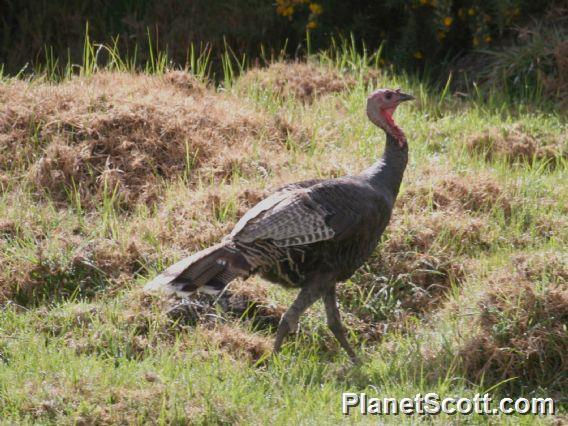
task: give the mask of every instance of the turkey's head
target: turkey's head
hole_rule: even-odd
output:
[[[387,89],[379,89],[372,93],[367,100],[367,116],[372,122],[394,137],[399,143],[402,149],[407,145],[406,137],[401,129],[394,123],[393,115],[399,104],[403,102],[415,99],[413,96],[404,93],[399,89],[395,90]]]

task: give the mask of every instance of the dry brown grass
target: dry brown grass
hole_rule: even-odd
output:
[[[140,417],[140,406],[146,407],[148,413],[146,420],[150,422],[156,422],[157,413],[159,413],[165,398],[167,397],[167,387],[160,383],[144,383],[144,385],[137,389],[114,389],[108,397],[111,402],[106,404],[99,404],[93,412],[86,414],[75,419],[75,424],[81,424],[85,425],[94,424],[110,425],[117,424],[128,424],[132,422],[132,418],[136,416]]]
[[[18,234],[18,225],[15,221],[8,219],[0,219],[0,237],[8,238],[12,238]]]
[[[521,125],[514,125],[509,127],[497,128],[492,128],[471,136],[467,142],[467,147],[469,151],[484,155],[485,159],[490,160],[497,158],[504,158],[511,163],[520,162],[525,162],[530,163],[534,160],[542,160],[549,161],[552,166],[562,158],[568,158],[568,153],[566,136],[540,135],[535,135]]]
[[[16,255],[7,250],[0,250],[0,260],[3,266],[0,272],[0,304],[9,299],[14,299],[19,303],[26,304],[30,299],[42,300],[46,295],[44,291],[53,292],[54,298],[60,295],[69,294],[70,290],[69,286],[76,277],[75,273],[81,273],[74,269],[72,265],[64,259],[46,256],[45,252],[47,244],[45,240],[38,240],[36,252]],[[52,246],[58,247],[61,252],[67,252],[77,242],[72,239],[66,240],[62,234],[62,238],[51,242]],[[0,248],[3,243],[0,239]]]
[[[440,212],[429,215],[412,215],[405,220],[395,219],[392,225],[394,230],[385,243],[379,259],[381,269],[389,278],[402,281],[408,288],[400,298],[402,307],[415,312],[426,312],[437,306],[452,284],[462,279],[466,271],[465,251],[476,247],[481,248],[489,246],[490,233],[485,219]],[[451,245],[437,243],[438,237],[443,241],[453,240]]]
[[[200,80],[192,74],[184,71],[176,70],[172,70],[165,73],[163,77],[165,81],[179,89],[185,91],[188,95],[205,92],[207,89],[206,83]]]
[[[115,388],[109,394],[97,395],[97,385],[84,379],[73,382],[61,380],[50,382],[45,381],[40,384],[27,382],[24,390],[28,397],[21,410],[38,422],[43,423],[48,419],[56,422],[61,419],[67,418],[70,406],[82,413],[71,420],[73,425],[105,425],[130,424],[133,418],[140,418],[140,406],[146,407],[150,420],[155,421],[166,395],[166,388],[163,384],[147,382],[136,388]],[[97,404],[92,411],[87,412],[78,408],[86,401]],[[145,378],[141,377],[141,381]]]
[[[438,167],[429,167],[421,171],[419,178],[411,181],[396,203],[402,209],[414,212],[420,212],[429,207],[434,210],[453,211],[457,213],[464,212],[473,212],[486,213],[493,209],[502,210],[506,216],[510,215],[513,198],[491,175],[477,171],[474,175],[460,174]]]
[[[561,252],[538,252],[529,255],[525,254],[517,254],[511,259],[517,273],[525,279],[535,282],[541,280],[551,281],[558,284],[568,284],[568,254]]]
[[[539,253],[535,255],[520,255],[513,258],[512,265],[490,275],[483,294],[478,304],[479,314],[475,324],[477,332],[470,334],[462,345],[460,354],[466,374],[472,379],[478,381],[484,378],[485,382],[495,383],[504,379],[517,378],[511,385],[538,385],[557,390],[566,389],[568,378],[562,372],[568,370],[568,334],[566,327],[568,320],[568,256],[556,253]],[[546,285],[540,284],[543,280],[551,282]]]
[[[259,325],[258,319],[263,320],[271,326],[275,326],[284,310],[269,303],[260,295],[266,292],[257,290],[252,292],[242,291],[235,295],[228,293],[217,301],[215,305],[211,296],[195,295],[191,299],[180,302],[171,298],[166,302],[167,310],[167,317],[171,319],[176,326],[170,329],[169,334],[176,334],[180,326],[187,333],[197,333],[202,338],[216,351],[220,349],[236,359],[245,359],[249,361],[256,361],[270,352],[271,343],[268,337],[248,331],[240,325],[239,318],[252,319],[254,324]],[[135,315],[145,325],[148,317]],[[197,330],[191,331],[186,326],[197,326]]]
[[[340,293],[342,302],[348,306],[347,310],[358,317],[347,321],[350,325],[361,333],[370,341],[380,339],[387,331],[396,330],[409,333],[417,323],[411,317],[426,318],[446,300],[449,291],[453,285],[460,285],[471,272],[473,262],[468,256],[469,250],[484,249],[490,246],[492,235],[486,218],[460,214],[452,211],[412,214],[405,216],[394,216],[387,232],[387,237],[380,249],[377,256],[370,259],[367,267],[360,269],[356,276],[356,286],[341,286]]]
[[[226,323],[235,323],[239,321],[249,322],[256,329],[275,329],[287,308],[270,300],[265,286],[257,284],[253,281],[247,283],[236,279],[223,294],[217,297],[195,294],[190,299],[180,302],[174,298],[170,299],[168,316],[174,320],[186,325]]]
[[[351,325],[365,334],[369,340],[376,340],[387,330],[409,331],[413,323],[406,320],[411,316],[425,316],[435,310],[446,300],[449,289],[454,285],[460,285],[470,271],[472,253],[489,249],[497,237],[489,213],[494,209],[502,211],[508,216],[515,201],[509,191],[488,174],[470,176],[453,172],[442,166],[437,165],[422,168],[418,177],[412,178],[397,202],[384,242],[377,256],[368,261],[368,268],[361,269],[358,273],[357,283],[360,290],[354,291],[347,288],[341,290],[342,297],[364,324],[353,320]],[[354,301],[367,298],[374,301],[368,307]],[[378,305],[386,307],[376,311]]]
[[[230,294],[225,307],[227,311],[240,318],[251,320],[255,328],[275,328],[288,307],[278,304],[269,298],[266,286],[253,282],[245,282],[237,280],[231,284],[229,291]]]
[[[177,188],[169,192],[164,203],[159,206],[156,214],[149,218],[135,218],[130,223],[132,227],[132,234],[141,236],[150,234],[165,246],[171,248],[172,253],[164,253],[167,257],[178,256],[200,250],[218,241],[231,230],[236,220],[240,217],[258,201],[263,198],[265,192],[261,190],[248,189],[244,183],[229,185],[224,185],[191,191],[181,188]],[[144,256],[152,255],[140,244],[139,248]]]
[[[0,193],[5,192],[7,192],[10,184],[12,180],[10,176],[2,171],[0,171]]]
[[[73,235],[58,230],[47,239],[46,234],[41,234],[35,253],[21,254],[17,256],[11,255],[9,251],[0,251],[0,260],[4,263],[0,275],[0,302],[12,299],[24,305],[32,304],[45,300],[54,300],[67,297],[77,290],[80,297],[93,298],[104,287],[109,296],[120,290],[122,286],[132,281],[137,273],[141,272],[147,257],[151,255],[153,249],[134,238],[124,245],[112,239],[98,238],[87,240],[85,236]]]
[[[256,69],[250,71],[237,83],[246,86],[254,84],[266,90],[273,91],[276,95],[285,99],[292,97],[304,103],[310,103],[319,97],[348,90],[356,85],[356,80],[353,76],[340,73],[334,69],[316,65],[309,63],[290,62],[286,63],[273,63],[269,67]],[[369,74],[365,76],[365,82],[370,82],[378,77],[377,73],[369,71]]]
[[[136,273],[140,272],[144,263],[144,255],[141,253],[149,253],[153,250],[134,236],[127,243],[121,244],[115,240],[101,238],[89,241],[88,243],[83,242],[75,255],[73,259],[73,264],[90,266],[99,270],[104,273],[107,278],[113,278],[117,279],[124,275],[130,280]]]
[[[306,131],[278,116],[272,116],[258,111],[242,99],[215,92],[186,72],[176,71],[160,76],[151,76],[101,72],[89,78],[75,78],[56,85],[39,82],[30,83],[14,80],[0,82],[0,168],[7,179],[0,182],[1,190],[10,187],[11,206],[21,205],[19,198],[32,190],[33,197],[26,196],[27,202],[56,200],[56,207],[66,208],[70,204],[88,212],[85,224],[70,224],[49,230],[44,227],[45,222],[60,221],[47,209],[39,214],[16,212],[0,221],[0,245],[21,237],[36,240],[36,252],[8,256],[9,250],[1,252],[3,267],[0,273],[0,300],[14,298],[25,304],[41,299],[68,295],[74,281],[90,296],[103,286],[111,293],[126,283],[157,257],[155,248],[148,246],[140,236],[151,235],[168,247],[166,257],[170,260],[202,248],[218,240],[229,231],[234,221],[263,197],[264,192],[233,183],[235,176],[254,179],[267,177],[288,162],[283,142],[290,136],[307,137]],[[126,241],[88,235],[102,219],[97,211],[106,196],[115,211],[134,210],[139,203],[151,204],[168,196],[170,201],[158,204],[158,214],[147,217],[124,215],[120,219],[130,229]],[[166,186],[161,182],[184,177],[183,183]]]
[[[0,302],[13,299],[25,305],[67,296],[79,287],[81,296],[91,298],[104,288],[105,294],[112,296],[134,280],[137,274],[146,273],[146,266],[154,264],[160,256],[170,262],[217,242],[230,231],[236,220],[264,196],[265,191],[246,188],[246,182],[192,191],[181,185],[176,186],[164,195],[165,199],[151,216],[122,215],[120,219],[123,236],[107,237],[89,235],[101,219],[97,213],[89,214],[88,222],[81,225],[71,217],[54,229],[45,229],[45,224],[61,220],[60,212],[48,209],[31,211],[21,214],[17,221],[11,217],[17,214],[10,211],[10,217],[0,220],[0,248],[14,243],[14,239],[34,239],[35,248],[15,253],[9,248],[0,251],[0,259],[4,267],[0,270]],[[157,240],[163,247],[161,252],[147,242],[147,237]],[[227,217],[220,217],[224,211]]]
[[[202,328],[202,332],[211,345],[216,349],[220,349],[235,358],[243,360],[243,356],[250,362],[256,361],[270,353],[272,343],[270,338],[254,333],[249,333],[237,325],[231,324],[219,324]]]
[[[282,143],[295,128],[291,124],[256,111],[243,100],[209,90],[183,71],[170,73],[162,77],[101,72],[89,78],[75,78],[58,85],[12,82],[0,84],[0,164],[3,169],[27,169],[27,179],[39,189],[46,189],[56,200],[67,201],[69,191],[78,191],[85,206],[91,206],[99,202],[103,193],[111,194],[114,190],[124,206],[131,207],[135,201],[154,202],[159,193],[161,178],[170,179],[187,174],[214,174],[224,179],[238,168],[239,173],[256,172],[259,165],[254,163],[252,152],[253,140],[262,145],[260,163],[275,164]]]
[[[74,351],[78,355],[96,355],[102,357],[112,357],[116,355],[113,349],[118,344],[124,348],[122,355],[129,359],[142,359],[152,351],[160,347],[172,346],[176,342],[176,338],[187,333],[185,328],[174,322],[165,313],[170,303],[169,299],[162,295],[150,295],[140,291],[132,291],[127,299],[121,300],[121,310],[112,312],[105,308],[103,304],[95,303],[68,307],[50,311],[44,306],[38,308],[37,315],[43,319],[36,324],[38,332],[44,333],[49,336],[62,336],[67,347]],[[93,333],[93,328],[99,330]]]

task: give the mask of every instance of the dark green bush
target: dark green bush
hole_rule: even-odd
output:
[[[339,0],[277,0],[277,11],[297,32],[306,28],[312,28],[312,41],[319,46],[324,45],[329,39],[329,35],[338,33],[353,34],[356,40],[363,40],[369,48],[374,49],[384,42],[387,59],[397,64],[410,68],[423,67],[427,64],[433,65],[475,49],[491,48],[506,37],[510,36],[512,27],[525,24],[533,18],[539,18],[552,9],[557,7],[560,14],[560,1],[532,0],[415,0],[408,1],[390,0],[377,1],[367,0],[343,1]]]
[[[306,30],[310,31],[311,46],[314,50],[328,47],[332,36],[352,34],[361,49],[363,43],[372,51],[384,42],[384,60],[411,70],[430,68],[435,71],[437,66],[475,49],[492,48],[511,36],[511,28],[542,17],[553,8],[560,15],[562,0],[352,0],[119,0],[115,1],[93,0],[50,1],[40,0],[12,0],[3,3],[0,24],[0,64],[4,64],[4,72],[15,73],[27,64],[30,68],[47,60],[61,64],[80,62],[86,25],[88,21],[91,41],[110,44],[117,35],[120,50],[142,62],[148,58],[150,38],[155,48],[166,50],[175,64],[186,64],[189,44],[201,45],[206,44],[213,50],[212,59],[229,45],[239,57],[258,58],[263,44],[265,55],[270,56],[270,51],[278,53],[286,45],[289,56],[305,51],[305,46],[297,50],[306,41]],[[46,56],[46,45],[51,53]]]
[[[268,0],[119,0],[113,1],[97,0],[12,0],[0,2],[0,64],[4,64],[6,73],[16,73],[27,64],[29,68],[46,60],[46,45],[53,49],[53,57],[59,59],[59,64],[66,64],[69,59],[74,63],[81,63],[86,25],[88,21],[90,40],[112,45],[117,35],[120,51],[134,58],[135,50],[138,62],[143,63],[148,59],[150,37],[154,49],[166,50],[174,62],[182,65],[186,62],[190,43],[206,43],[215,51],[223,51],[225,42],[239,53],[258,54],[260,43],[273,47],[293,35],[285,22],[279,19],[272,2]]]

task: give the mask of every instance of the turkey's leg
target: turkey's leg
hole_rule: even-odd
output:
[[[341,321],[341,317],[337,302],[335,285],[326,292],[323,296],[327,319],[328,326],[336,338],[355,364],[359,364],[360,362],[357,356],[347,340],[346,333]]]
[[[290,307],[282,317],[279,324],[277,331],[273,349],[275,353],[279,352],[284,338],[292,331],[296,329],[300,317],[317,299],[321,297],[322,291],[320,287],[308,287],[303,288],[299,293],[296,299]]]

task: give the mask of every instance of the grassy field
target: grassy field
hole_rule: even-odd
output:
[[[481,92],[457,95],[378,70],[362,57],[333,57],[319,55],[306,64],[275,63],[267,69],[252,69],[238,77],[227,67],[222,87],[215,88],[189,73],[154,67],[149,74],[83,68],[81,74],[56,83],[40,77],[25,80],[2,77],[0,88],[0,422],[7,424],[313,424],[360,423],[559,424],[566,420],[566,390],[568,386],[568,192],[566,115],[543,99],[511,100],[498,93]],[[410,160],[393,217],[377,253],[352,279],[340,286],[340,304],[353,341],[364,363],[354,368],[328,331],[320,302],[302,318],[300,333],[289,338],[281,356],[269,357],[275,323],[296,294],[256,279],[231,285],[230,312],[215,306],[166,314],[177,302],[141,292],[144,283],[173,261],[219,240],[248,208],[277,185],[310,177],[329,177],[358,172],[381,156],[385,135],[368,121],[364,112],[366,95],[375,87],[402,88],[418,97],[416,103],[401,106],[395,116],[409,139]],[[341,416],[341,393],[347,391],[400,398],[426,392],[465,397],[488,392],[496,399],[503,396],[552,397],[558,402],[556,417],[514,416]]]

